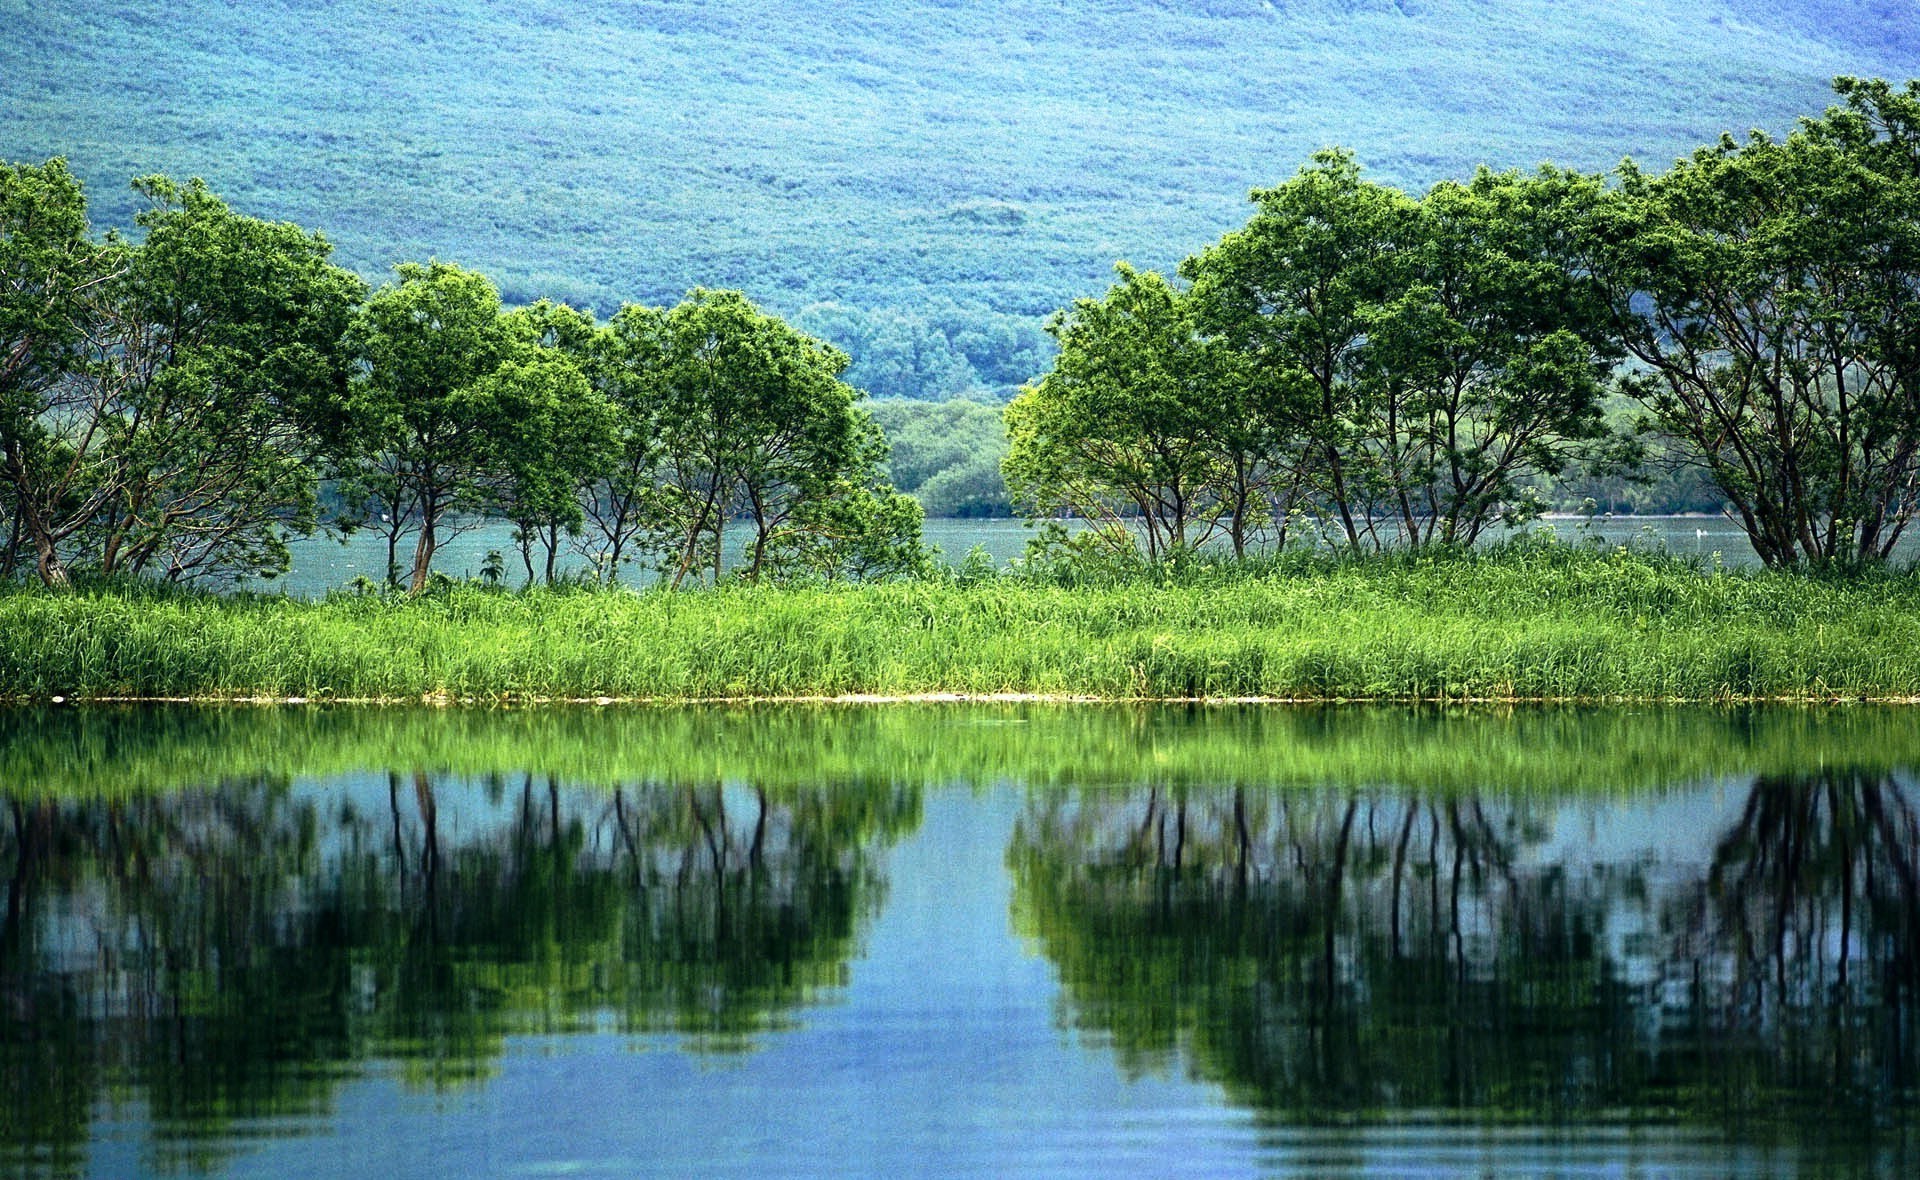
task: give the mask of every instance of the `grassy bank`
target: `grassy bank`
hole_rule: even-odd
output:
[[[503,594],[464,586],[416,599],[342,595],[317,603],[112,589],[57,596],[21,589],[0,594],[0,696],[15,699],[294,697],[322,699],[661,699],[1018,693],[1123,699],[1264,697],[1315,700],[1601,700],[1901,699],[1920,696],[1920,575],[1876,572],[1845,578],[1769,572],[1709,572],[1663,557],[1549,545],[1488,555],[1398,556],[1350,562],[1291,558],[1253,570],[1222,568],[1070,586],[1013,577],[808,589],[739,586],[688,594],[565,591]]]

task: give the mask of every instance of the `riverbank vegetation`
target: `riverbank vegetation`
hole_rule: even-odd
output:
[[[328,526],[385,535],[389,581],[419,592],[431,579],[436,551],[450,533],[489,516],[514,522],[528,576],[552,580],[561,545],[578,547],[607,579],[642,558],[675,585],[723,576],[721,534],[729,519],[752,522],[746,573],[871,574],[918,568],[920,509],[884,482],[885,441],[840,375],[849,359],[732,293],[696,290],[672,310],[629,305],[607,323],[549,301],[509,311],[485,276],[444,262],[399,265],[393,282],[370,294],[356,276],[331,264],[323,236],[237,214],[203,185],[150,176],[136,183],[152,204],[138,219],[141,241],[89,238],[83,192],[63,162],[0,167],[0,509],[0,580],[33,575],[47,588],[67,585],[71,570],[173,581],[271,576],[287,568],[286,538],[318,527],[321,481],[330,481]]]
[[[1635,466],[1644,435],[1706,475],[1767,566],[1885,560],[1920,505],[1920,318],[1920,86],[1841,78],[1834,83],[1844,102],[1778,140],[1760,133],[1703,148],[1658,176],[1624,163],[1614,181],[1550,168],[1439,183],[1418,199],[1365,178],[1350,153],[1322,151],[1285,185],[1255,192],[1251,221],[1181,264],[1182,286],[1124,265],[1106,298],[1081,300],[1052,323],[1062,349],[1054,367],[1009,406],[1008,487],[1033,513],[1071,513],[1105,522],[1116,547],[1130,548],[1138,531],[1150,557],[1219,542],[1242,554],[1257,540],[1284,546],[1299,528],[1347,551],[1472,544],[1493,524],[1522,522],[1545,507],[1542,484],[1567,470]],[[1608,430],[1603,414],[1609,384],[1638,408],[1641,424],[1626,436]]]
[[[1343,560],[1298,553],[1254,563],[1199,562],[1097,572],[1086,562],[1031,566],[1017,576],[977,570],[882,584],[785,587],[732,583],[693,594],[611,589],[508,592],[464,585],[408,595],[344,592],[319,603],[123,586],[56,596],[18,589],[0,594],[0,684],[11,698],[271,698],[499,701],[563,699],[681,699],[1010,694],[1126,699],[1267,698],[1298,700],[1614,700],[1684,701],[1905,699],[1920,696],[1920,576],[1880,571],[1828,578],[1783,571],[1715,572],[1665,557],[1546,544],[1484,553],[1407,554]]]
[[[1553,481],[1689,466],[1710,484],[1768,567],[1885,563],[1920,506],[1920,84],[1838,78],[1842,103],[1782,138],[1723,139],[1655,176],[1627,161],[1612,179],[1546,167],[1531,175],[1483,171],[1414,196],[1368,179],[1350,152],[1323,150],[1283,185],[1255,192],[1250,222],[1183,262],[1178,281],[1125,265],[1106,298],[1081,300],[1050,322],[1059,353],[1004,411],[1005,449],[981,443],[994,411],[962,401],[937,419],[889,404],[903,443],[893,465],[948,511],[1092,520],[1077,537],[1050,525],[1040,542],[1083,561],[1178,562],[1212,549],[1242,560],[1302,543],[1350,554],[1461,548],[1539,515]],[[140,240],[91,237],[79,184],[60,160],[0,167],[0,576],[65,586],[72,570],[175,581],[270,576],[287,568],[286,536],[327,526],[384,535],[389,583],[424,592],[447,534],[488,518],[512,522],[527,582],[555,581],[562,549],[577,550],[606,584],[634,565],[669,585],[863,580],[924,574],[923,505],[887,480],[888,438],[844,376],[852,359],[730,291],[694,290],[673,309],[626,304],[608,320],[548,300],[509,310],[486,277],[447,262],[403,263],[377,292],[332,263],[324,237],[235,213],[201,183],[144,177]],[[731,522],[750,537],[731,574],[723,534]]]

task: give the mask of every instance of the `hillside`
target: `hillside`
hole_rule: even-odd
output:
[[[1349,144],[1378,178],[1415,188],[1476,166],[1529,167],[1543,160],[1600,170],[1627,153],[1659,165],[1728,128],[1783,127],[1826,104],[1832,74],[1920,75],[1920,38],[1905,0],[1662,0],[1603,6],[1552,0],[1096,0],[1092,2],[579,0],[189,3],[0,2],[0,159],[66,154],[90,186],[96,225],[126,225],[134,173],[199,174],[240,209],[324,229],[346,263],[376,278],[396,261],[438,256],[488,271],[514,302],[547,295],[609,311],[622,300],[669,301],[693,285],[734,286],[857,351],[856,378],[880,392],[933,394],[1020,381],[1044,352],[1038,320],[1074,296],[1103,290],[1116,257],[1162,268],[1244,220],[1247,190],[1283,179],[1318,145]]]

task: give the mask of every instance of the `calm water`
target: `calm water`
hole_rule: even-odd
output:
[[[945,707],[489,712],[376,710],[43,710],[0,713],[0,1173],[103,1176],[1166,1175],[1302,1174],[1911,1175],[1919,1162],[1920,1002],[1920,726],[1906,710],[1421,712],[1417,710]]]
[[[362,576],[378,582],[385,578],[386,556],[385,538],[362,532],[343,541],[318,535],[292,543],[293,565],[286,577],[256,584],[256,588],[280,589],[299,597],[319,597]],[[504,560],[504,584],[518,587],[527,581],[525,565],[513,538],[513,525],[487,521],[451,537],[437,551],[433,568],[454,577],[479,577],[490,551],[498,551]],[[926,542],[954,564],[960,562],[976,544],[984,548],[999,565],[1022,555],[1032,530],[1015,520],[928,520],[922,533]],[[746,529],[728,529],[727,568],[738,568],[751,535]],[[557,564],[559,571],[570,573],[591,569],[591,562],[576,552],[565,552]],[[627,567],[621,576],[630,584],[650,584],[656,574],[641,567]],[[413,538],[403,541],[398,557],[403,569],[411,565]],[[536,569],[544,559],[543,554],[536,552]]]
[[[1563,540],[1574,542],[1591,537],[1611,543],[1628,543],[1745,567],[1757,563],[1744,533],[1724,517],[1599,517],[1592,520],[1558,519],[1528,527],[1553,529]],[[385,540],[362,532],[345,542],[316,536],[293,544],[294,565],[287,577],[259,585],[263,588],[278,588],[300,597],[318,597],[363,575],[377,582],[385,576]],[[935,519],[925,522],[924,539],[948,561],[958,564],[975,545],[982,547],[1000,566],[1023,555],[1033,531],[1020,521]],[[435,568],[455,577],[478,577],[490,551],[497,551],[504,557],[506,584],[519,586],[526,581],[525,569],[508,525],[492,521],[448,539],[436,555]],[[1920,556],[1920,534],[1903,540],[1894,557],[1902,562]],[[738,564],[747,535],[743,529],[729,533],[729,565]],[[559,563],[564,572],[585,569],[590,564],[578,554],[569,553]],[[625,579],[638,583],[652,580],[651,572],[629,568]],[[411,539],[399,554],[403,566],[411,560]]]

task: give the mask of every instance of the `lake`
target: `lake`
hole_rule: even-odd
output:
[[[1164,707],[1008,704],[519,710],[153,707],[1,710],[0,1173],[50,1176],[1221,1175],[1911,1175],[1919,1163],[1920,715],[1898,708],[1681,710]]]
[[[1525,531],[1548,529],[1570,544],[1595,539],[1612,544],[1631,544],[1739,567],[1758,563],[1744,533],[1726,518],[1690,516],[1556,518],[1529,525]],[[294,542],[292,571],[283,578],[251,585],[258,589],[279,589],[298,597],[318,597],[363,575],[377,582],[384,577],[386,558],[384,539],[362,531],[344,542],[321,535]],[[934,518],[925,522],[924,539],[947,561],[958,564],[974,546],[982,547],[999,566],[1022,556],[1034,530],[1018,520],[971,520]],[[488,520],[453,536],[440,546],[434,568],[455,577],[478,577],[491,550],[502,554],[507,585],[524,585],[526,573],[509,524]],[[728,568],[738,568],[749,533],[744,529],[729,530]],[[1920,555],[1920,536],[1904,538],[1894,557],[1903,562]],[[566,553],[559,567],[570,573],[591,567],[579,553]],[[624,579],[637,584],[653,580],[650,571],[629,567]],[[399,554],[402,566],[411,562],[412,539],[408,539]]]

